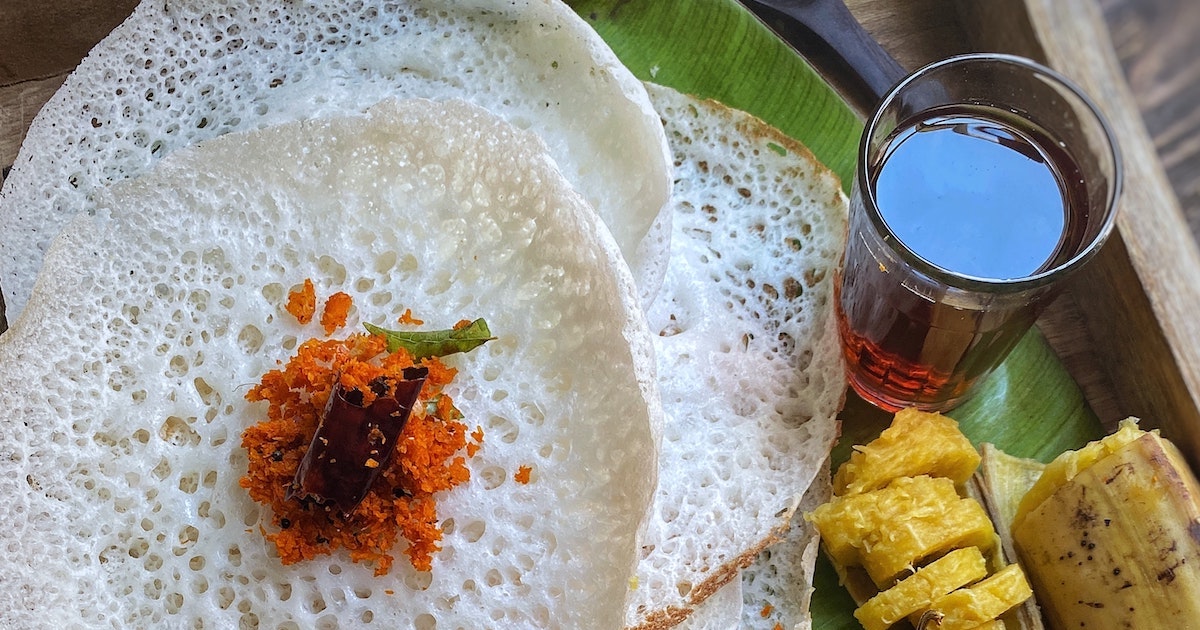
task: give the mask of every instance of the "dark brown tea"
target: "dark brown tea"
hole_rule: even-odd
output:
[[[1010,113],[990,108],[957,106],[923,113],[922,119],[905,122],[883,144],[882,166],[867,184],[889,233],[936,274],[948,272],[956,276],[997,283],[1023,279],[1058,265],[1079,253],[1087,221],[1087,207],[1078,166],[1051,136]],[[919,267],[895,265],[875,254],[865,240],[851,237],[837,286],[838,319],[852,384],[859,393],[877,405],[892,410],[926,401],[958,400],[1010,350],[1037,315],[1037,307],[994,310],[956,303],[952,295],[931,295],[927,289],[930,283],[909,281],[923,273]],[[868,192],[860,191],[854,202],[860,204]]]

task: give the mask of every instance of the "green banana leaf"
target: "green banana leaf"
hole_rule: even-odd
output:
[[[862,122],[827,83],[787,45],[735,0],[566,0],[568,4],[602,36],[625,65],[640,79],[664,85],[703,98],[710,98],[755,115],[803,143],[840,178],[848,192]]]
[[[808,146],[849,188],[863,122],[809,64],[735,0],[567,0],[574,10],[595,28],[637,77],[752,113]],[[1074,449],[1104,432],[1079,390],[1037,329],[1030,332],[971,400],[951,413],[974,443],[989,442],[1014,455],[1047,461],[1065,449]],[[861,628],[851,615],[855,603],[838,583],[832,568],[823,559],[818,565],[812,609],[815,630]],[[851,445],[868,442],[890,422],[890,417],[851,395],[842,414],[843,436],[832,455],[833,466],[847,459]]]

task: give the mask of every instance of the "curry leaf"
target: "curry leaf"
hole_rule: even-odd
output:
[[[387,348],[389,352],[394,352],[403,347],[417,360],[429,357],[439,357],[472,350],[495,338],[491,333],[485,320],[480,318],[461,328],[430,331],[406,331],[388,330],[369,323],[364,323],[365,328],[372,334],[382,336],[387,340]]]

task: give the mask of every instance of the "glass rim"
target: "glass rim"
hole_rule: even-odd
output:
[[[1118,201],[1122,189],[1123,169],[1120,150],[1112,127],[1092,99],[1074,82],[1062,74],[1031,59],[1006,53],[968,53],[954,56],[930,63],[911,73],[894,85],[884,96],[869,116],[860,141],[855,184],[872,223],[884,242],[906,262],[917,270],[935,280],[957,289],[993,292],[1014,293],[1048,285],[1076,270],[1096,254],[1115,228]],[[1112,180],[1104,206],[1105,216],[1096,234],[1072,257],[1050,268],[1017,278],[1007,279],[989,278],[960,273],[935,264],[916,253],[897,236],[882,217],[873,187],[869,185],[870,145],[884,112],[911,83],[934,71],[950,66],[977,62],[997,62],[1025,68],[1048,78],[1076,98],[1097,123],[1106,143],[1113,167]]]

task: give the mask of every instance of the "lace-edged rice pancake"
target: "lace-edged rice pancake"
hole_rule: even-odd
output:
[[[665,247],[654,234],[641,252],[637,251],[669,196],[669,159],[660,124],[641,84],[623,67],[597,33],[558,0],[473,0],[466,2],[403,0],[396,2],[326,0],[237,2],[223,0],[143,1],[131,17],[91,52],[36,118],[0,196],[0,282],[12,322],[22,310],[49,241],[100,185],[138,175],[169,152],[221,134],[299,119],[359,113],[385,97],[462,98],[486,108],[519,127],[532,129],[544,139],[563,173],[606,221],[648,295],[661,279]]]
[[[1,339],[0,497],[0,627],[433,627],[531,627],[608,628],[618,626],[636,561],[635,540],[655,486],[658,409],[650,342],[629,272],[601,222],[560,175],[538,139],[465,102],[409,101],[377,105],[366,117],[303,122],[219,138],[170,156],[145,176],[97,193],[95,217],[79,216],[55,241],[23,317]],[[438,500],[445,537],[428,574],[401,562],[380,578],[342,552],[284,567],[260,532],[270,518],[237,484],[247,465],[238,437],[264,411],[244,399],[248,387],[303,340],[321,334],[284,313],[287,290],[307,276],[325,293],[340,289],[354,297],[349,324],[395,322],[407,309],[444,328],[467,315],[485,317],[497,339],[472,353],[444,359],[459,370],[453,396],[469,427],[483,426],[484,445],[468,462],[472,479]],[[514,472],[530,467],[529,483],[514,482]]]
[[[676,174],[672,203],[671,253],[662,291],[648,311],[667,420],[660,458],[660,476],[626,624],[638,628],[667,628],[680,622],[787,532],[796,506],[823,468],[838,431],[836,419],[846,389],[833,309],[832,280],[846,234],[846,201],[836,177],[799,144],[745,113],[651,84],[649,92],[665,123]]]

